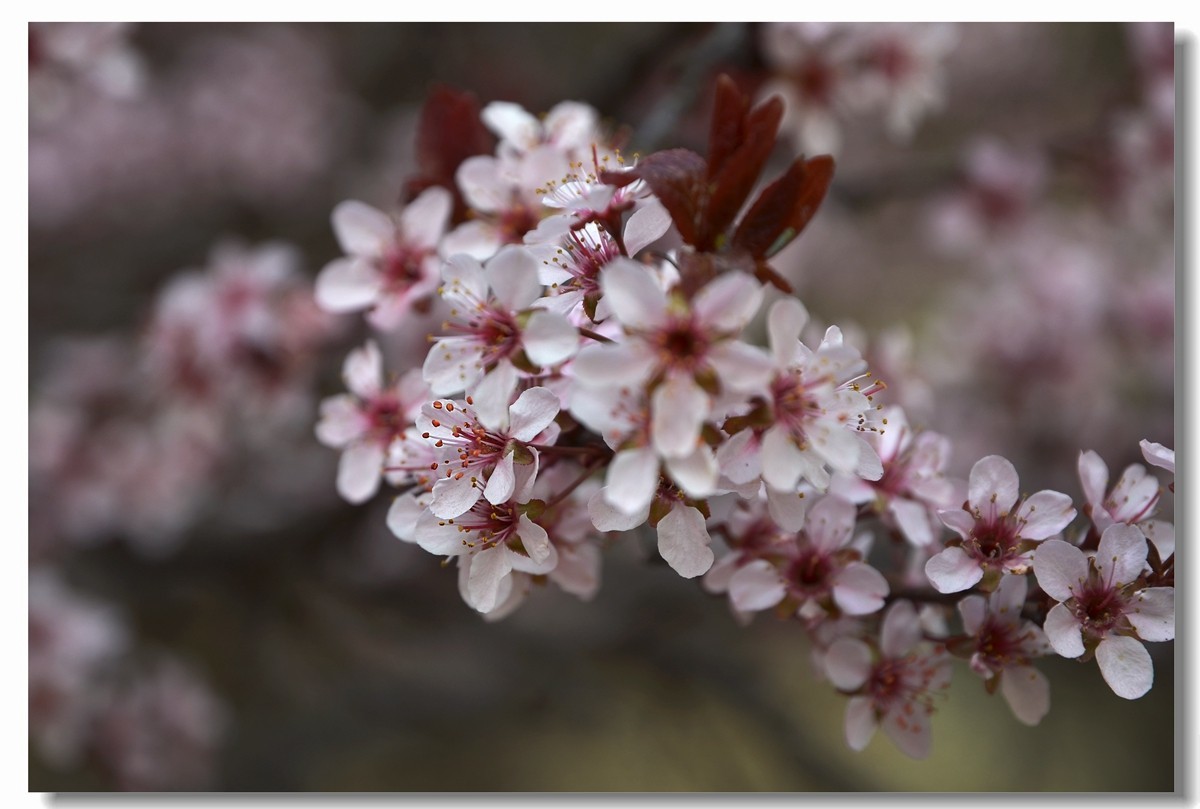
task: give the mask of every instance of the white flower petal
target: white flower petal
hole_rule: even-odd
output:
[[[570,366],[579,384],[590,387],[624,386],[635,387],[641,385],[649,376],[656,362],[655,357],[640,346],[622,343],[584,346]]]
[[[1100,642],[1096,650],[1096,659],[1105,681],[1117,696],[1127,699],[1137,699],[1147,693],[1153,685],[1153,665],[1149,654],[1142,643],[1135,639],[1127,636],[1109,636]]]
[[[487,155],[477,155],[468,158],[462,162],[456,171],[456,184],[470,207],[483,213],[493,213],[502,211],[510,204],[512,188],[511,181],[504,177],[500,162],[497,158]]]
[[[401,213],[399,227],[405,243],[413,247],[424,249],[432,249],[436,247],[446,229],[453,206],[453,197],[447,189],[435,186],[427,189],[417,196]]]
[[[873,567],[862,562],[851,562],[835,578],[832,590],[834,600],[843,613],[854,616],[871,614],[883,608],[885,599],[890,590],[887,581],[880,572]]]
[[[477,553],[472,557],[468,575],[467,588],[468,604],[480,612],[489,612],[496,608],[499,602],[501,580],[510,575],[512,568],[509,554],[506,547],[499,545]]]
[[[760,454],[763,480],[770,486],[780,491],[795,491],[799,482],[804,465],[803,453],[796,445],[787,430],[775,424],[762,435]]]
[[[1126,612],[1126,616],[1142,640],[1154,642],[1174,640],[1175,634],[1175,604],[1173,587],[1156,587],[1143,590],[1135,594]]]
[[[888,503],[888,512],[896,522],[897,526],[910,544],[920,547],[930,546],[935,540],[934,526],[930,519],[928,509],[921,503],[901,497],[894,497]]]
[[[516,103],[503,101],[494,101],[487,104],[481,112],[480,117],[484,124],[497,136],[522,150],[526,150],[537,144],[540,138],[542,127],[537,118]]]
[[[881,723],[883,731],[902,753],[914,759],[921,760],[927,758],[931,751],[932,739],[929,717],[923,712],[921,705],[912,705],[917,710],[905,711],[902,706],[893,707],[884,717]]]
[[[747,483],[759,477],[761,470],[758,441],[753,430],[746,429],[735,434],[723,442],[717,450],[716,457],[721,473],[733,483],[739,485]]]
[[[1039,585],[1045,592],[1057,601],[1064,602],[1071,598],[1076,590],[1086,581],[1088,573],[1087,559],[1080,549],[1062,540],[1052,539],[1042,543],[1034,552],[1033,561],[1034,572]]]
[[[526,354],[532,362],[543,368],[553,367],[575,355],[579,346],[579,333],[563,315],[544,310],[539,310],[532,314],[522,333],[522,342]]]
[[[479,261],[487,260],[495,254],[503,244],[499,231],[492,225],[484,221],[472,220],[461,224],[445,236],[441,241],[439,252],[446,257],[462,254]]]
[[[1080,623],[1064,604],[1058,604],[1049,611],[1043,627],[1046,637],[1055,652],[1061,656],[1074,659],[1083,654],[1085,650]]]
[[[833,642],[823,656],[822,662],[825,673],[835,688],[845,691],[854,691],[866,683],[872,668],[872,654],[870,648],[858,639],[842,637]]]
[[[1093,451],[1080,452],[1077,466],[1083,492],[1088,503],[1095,508],[1100,506],[1104,499],[1109,476],[1109,472],[1107,466],[1098,454]]]
[[[592,495],[588,503],[588,513],[594,527],[601,532],[616,531],[621,532],[631,530],[645,523],[649,515],[649,505],[642,511],[632,515],[627,514],[614,506],[608,501],[606,489],[602,488]]]
[[[365,442],[350,445],[341,456],[337,472],[337,489],[340,495],[349,502],[356,504],[367,502],[377,491],[380,484],[381,472],[385,457],[385,449],[378,444]]]
[[[343,379],[348,389],[365,400],[374,397],[380,393],[383,383],[383,362],[381,353],[375,340],[367,340],[363,346],[350,352],[343,365]]]
[[[766,491],[769,516],[782,528],[787,531],[799,531],[803,529],[806,523],[809,499],[802,493],[794,490],[787,492],[779,491],[768,485]]]
[[[831,553],[849,544],[856,520],[856,509],[854,505],[835,496],[828,495],[819,499],[810,509],[805,524],[805,531],[813,546],[826,553]]]
[[[600,274],[600,283],[604,296],[616,317],[624,327],[636,329],[649,329],[662,323],[666,316],[666,299],[665,294],[648,270],[642,265],[627,259],[618,258],[603,268]]]
[[[1175,451],[1166,446],[1143,439],[1139,444],[1144,458],[1149,464],[1163,469],[1174,475],[1175,471]]]
[[[556,552],[544,528],[531,520],[523,513],[518,520],[518,535],[533,567],[524,571],[541,575],[552,570],[556,561]]]
[[[768,331],[770,348],[776,365],[781,368],[786,368],[794,364],[800,335],[809,318],[808,312],[800,301],[793,297],[786,297],[775,302],[771,307],[768,317]]]
[[[542,294],[542,287],[538,279],[538,262],[528,249],[514,244],[501,248],[485,265],[485,275],[497,301],[510,311],[517,311],[527,307]]]
[[[320,406],[320,419],[315,428],[315,435],[321,443],[332,448],[341,448],[361,437],[369,427],[355,397],[345,394],[324,399]]]
[[[878,724],[874,706],[870,698],[861,696],[851,698],[847,705],[845,717],[845,735],[848,746],[855,751],[862,751],[869,743],[875,734]]]
[[[441,519],[426,509],[419,515],[414,532],[414,539],[423,550],[438,556],[456,556],[464,553],[466,549],[463,543],[464,535],[453,522]]]
[[[939,592],[946,593],[960,592],[968,589],[980,581],[984,573],[979,563],[958,547],[949,547],[934,556],[925,564],[925,572],[930,581]]]
[[[465,475],[461,478],[453,476],[440,479],[433,485],[430,511],[436,516],[443,519],[456,518],[470,510],[480,497],[481,491],[472,478]]]
[[[897,601],[888,610],[883,619],[880,637],[880,647],[884,656],[890,658],[899,658],[909,653],[922,639],[922,629],[917,611],[910,601]]]
[[[1041,672],[1029,666],[1017,666],[1005,670],[1001,676],[1000,690],[1018,720],[1029,726],[1036,726],[1050,709],[1050,693],[1049,682]]]
[[[644,447],[623,450],[617,453],[610,462],[606,477],[605,497],[608,503],[623,513],[632,516],[645,512],[649,507],[658,487],[659,475],[659,460],[653,448]]]
[[[703,515],[696,509],[678,504],[658,523],[657,532],[659,553],[682,578],[693,578],[706,572],[713,564],[714,554],[709,546],[710,540]]]
[[[690,375],[680,373],[669,376],[654,392],[652,399],[652,434],[655,447],[664,458],[689,456],[696,450],[703,424],[710,411],[710,401],[707,393],[699,387]]]
[[[770,355],[761,349],[735,340],[728,340],[717,344],[709,350],[708,359],[719,378],[722,389],[743,393],[765,392],[773,372],[773,365]]]
[[[719,472],[715,457],[710,447],[702,442],[691,455],[681,458],[671,458],[666,461],[667,473],[688,497],[703,498],[712,495],[716,488]]]
[[[655,198],[651,198],[633,212],[626,223],[623,237],[627,254],[633,256],[663,236],[671,226],[672,221],[670,215],[662,204]]]
[[[389,509],[386,519],[388,528],[400,539],[407,542],[415,542],[415,532],[418,520],[425,511],[425,507],[413,493],[407,492],[396,497]]]
[[[474,315],[475,307],[488,300],[488,284],[483,267],[477,260],[466,254],[454,254],[442,265],[441,276],[443,281],[440,291],[442,296],[456,306],[460,306],[467,310],[463,317]]]
[[[957,607],[962,619],[964,631],[969,635],[976,635],[982,626],[987,612],[987,602],[985,596],[974,594],[965,597],[958,602]]]
[[[991,455],[979,460],[972,468],[969,478],[969,501],[972,507],[982,512],[985,516],[992,513],[1005,514],[1011,511],[1019,496],[1019,479],[1015,468],[1011,462],[999,455]]]
[[[508,435],[519,441],[530,442],[552,423],[560,410],[559,398],[549,389],[542,387],[529,388],[521,394],[509,409]]]
[[[975,527],[976,521],[974,517],[969,513],[961,509],[939,510],[938,516],[944,525],[950,528],[960,535],[963,539],[967,539],[972,531]]]
[[[763,295],[762,286],[752,276],[739,272],[727,272],[708,283],[696,296],[692,304],[693,310],[701,322],[720,332],[735,333],[740,332],[758,311]]]
[[[515,488],[515,477],[513,467],[513,453],[508,451],[496,465],[490,475],[483,493],[488,502],[494,505],[506,503],[512,496]],[[446,516],[457,516],[455,515],[442,515]],[[435,484],[435,495],[437,486]]]
[[[474,386],[472,393],[476,416],[481,424],[490,431],[504,433],[508,428],[510,402],[518,382],[518,372],[509,360],[503,359]]]
[[[744,611],[760,611],[774,606],[784,599],[786,586],[775,567],[765,560],[755,560],[735,571],[729,579],[728,590],[731,602],[736,609]]]
[[[1148,552],[1145,536],[1138,527],[1122,524],[1115,524],[1103,531],[1095,558],[1095,564],[1104,579],[1116,588],[1134,581],[1142,572]]]
[[[347,255],[370,257],[380,256],[391,242],[395,239],[396,228],[391,218],[383,212],[357,200],[346,200],[335,206],[331,216],[333,229],[340,246]]]
[[[360,310],[377,302],[381,294],[382,284],[379,273],[369,262],[356,258],[338,258],[328,263],[316,277],[314,289],[314,297],[319,307],[328,312],[337,314]]]
[[[1060,532],[1075,518],[1076,512],[1071,499],[1068,495],[1049,490],[1043,490],[1032,495],[1023,502],[1017,512],[1018,521],[1024,521],[1018,533],[1021,538],[1035,540],[1043,540]]]

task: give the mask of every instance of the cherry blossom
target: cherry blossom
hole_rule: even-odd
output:
[[[507,247],[483,265],[466,255],[454,255],[442,268],[443,283],[439,291],[451,306],[452,320],[443,325],[452,334],[436,339],[423,363],[423,375],[435,395],[446,396],[465,391],[473,396],[480,421],[489,428],[498,426],[503,419],[519,380],[518,365],[548,368],[569,359],[578,349],[579,333],[562,315],[544,310],[524,311],[541,296],[536,259],[523,247]]]
[[[866,367],[859,353],[844,342],[839,328],[830,326],[817,350],[809,349],[798,338],[808,319],[806,308],[795,298],[785,298],[773,304],[768,317],[769,341],[774,365],[765,409],[748,413],[743,422],[752,429],[738,431],[717,453],[724,474],[737,484],[760,476],[771,491],[795,493],[802,478],[822,492],[830,485],[830,469],[877,481],[883,473],[877,453],[859,434],[876,420],[871,397],[879,385],[860,386]]]
[[[970,472],[968,501],[962,510],[942,510],[939,515],[945,524],[959,534],[959,539],[930,559],[924,570],[935,588],[944,593],[959,592],[978,584],[987,572],[997,576],[1004,573],[1022,574],[1029,570],[1032,546],[1060,532],[1077,514],[1068,495],[1048,490],[1042,490],[1022,500],[1018,507],[1019,493],[1017,473],[1011,462],[995,454],[977,461]]]
[[[1144,439],[1139,443],[1144,457],[1149,464],[1163,469],[1173,475],[1175,474],[1175,451],[1164,446]]]
[[[343,450],[338,469],[337,484],[339,493],[351,503],[361,503],[371,498],[377,491],[391,447],[412,424],[429,391],[418,370],[409,371],[390,387],[384,386],[382,354],[374,340],[368,340],[363,347],[354,350],[347,356],[343,368],[343,379],[350,392],[325,399],[321,404],[321,418],[316,427],[317,438],[327,446]]]
[[[968,640],[961,645],[970,655],[970,668],[986,680],[988,691],[993,692],[997,685],[1016,717],[1026,725],[1037,725],[1050,708],[1049,682],[1043,674],[1029,664],[1032,659],[1046,654],[1051,650],[1044,633],[1035,623],[1022,617],[1028,587],[1026,577],[1013,575],[1004,577],[994,592],[986,597],[974,593],[959,601],[958,608]]]
[[[749,392],[762,389],[770,372],[770,360],[760,349],[739,341],[735,337],[756,313],[763,294],[759,284],[750,277],[736,272],[717,277],[700,291],[690,305],[675,294],[666,294],[647,269],[629,260],[615,260],[601,274],[601,287],[626,335],[620,343],[583,347],[572,366],[579,382],[589,387],[614,385],[630,387],[648,386],[654,390],[651,396],[651,429],[655,451],[665,458],[682,458],[694,454],[702,425],[712,412],[713,400],[709,390]]]
[[[1140,464],[1130,464],[1123,472],[1111,492],[1106,495],[1109,474],[1107,466],[1096,452],[1081,452],[1078,463],[1078,470],[1087,503],[1086,511],[1098,531],[1102,532],[1113,524],[1122,523],[1131,525],[1143,522],[1153,515],[1160,497],[1160,488],[1157,480]]]
[[[889,590],[886,580],[876,569],[862,561],[862,553],[849,547],[855,524],[855,506],[834,496],[825,496],[809,509],[804,530],[792,543],[770,546],[768,554],[738,569],[729,579],[728,588],[731,601],[738,610],[751,611],[768,609],[786,600],[788,606],[795,604],[801,616],[810,620],[818,620],[838,611],[848,615],[866,615],[882,609]]]
[[[659,555],[683,578],[694,578],[703,574],[713,566],[714,555],[704,513],[680,491],[665,481],[660,481],[653,502],[631,515],[612,505],[606,489],[602,488],[591,497],[588,503],[588,511],[595,528],[600,531],[629,531],[643,524],[649,519],[655,524]]]
[[[913,432],[904,411],[895,405],[881,410],[881,428],[876,432],[867,432],[865,437],[879,455],[883,469],[881,478],[871,481],[843,473],[834,475],[831,491],[855,503],[872,504],[888,525],[900,531],[911,544],[924,547],[934,543],[942,529],[937,512],[952,507],[960,485],[944,475],[950,456],[950,442],[945,436],[929,431]]]
[[[551,427],[560,405],[557,396],[546,388],[536,387],[524,391],[506,410],[500,422],[492,430],[483,425],[468,401],[435,401],[422,407],[417,425],[422,437],[432,445],[439,460],[432,464],[440,478],[432,487],[431,512],[440,518],[453,518],[467,512],[482,495],[490,504],[498,506],[508,501],[515,492],[518,467],[523,467],[530,487],[536,478],[539,462],[538,450],[528,445]]]
[[[832,642],[823,658],[826,674],[836,688],[852,695],[846,709],[845,730],[847,744],[856,751],[865,749],[879,726],[901,751],[912,758],[922,759],[930,755],[932,739],[929,720],[934,710],[933,697],[948,686],[951,675],[950,660],[943,646],[924,647],[919,615],[910,601],[897,601],[884,614],[877,653],[863,640],[843,637]]]
[[[529,500],[536,470],[532,464],[515,466],[512,498],[498,505],[481,498],[460,516],[442,519],[427,509],[418,519],[414,534],[415,541],[425,550],[436,555],[450,557],[466,556],[471,558],[459,559],[465,570],[464,598],[471,607],[482,613],[489,613],[503,605],[510,592],[513,571],[535,574],[547,574],[557,566],[558,554],[546,531],[536,520],[540,505]]]
[[[316,300],[327,311],[338,313],[369,309],[368,320],[376,328],[386,330],[394,328],[410,310],[432,296],[439,283],[438,269],[441,262],[439,244],[446,230],[453,205],[451,194],[443,188],[433,187],[424,191],[403,209],[395,220],[383,212],[363,203],[353,200],[340,203],[332,213],[333,230],[346,256],[332,261],[323,268],[316,281]]]
[[[1130,700],[1143,696],[1153,684],[1152,660],[1141,641],[1168,641],[1174,639],[1174,587],[1146,587],[1140,582],[1147,556],[1147,541],[1138,527],[1117,523],[1104,530],[1096,553],[1089,557],[1080,549],[1061,540],[1047,540],[1034,554],[1034,570],[1039,586],[1058,603],[1047,614],[1044,629],[1050,643],[1059,655],[1074,659],[1092,651],[1106,682],[1117,695]]]

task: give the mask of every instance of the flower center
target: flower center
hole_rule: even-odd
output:
[[[431,252],[427,250],[415,250],[405,246],[399,245],[391,248],[383,257],[378,268],[383,276],[385,289],[394,292],[404,290],[424,278],[423,263]]]
[[[968,543],[973,554],[979,561],[999,563],[1011,556],[1017,543],[1014,529],[1007,518],[999,518],[991,522],[984,523],[977,522]]]

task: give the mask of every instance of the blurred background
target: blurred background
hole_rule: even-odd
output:
[[[1114,472],[1140,460],[1140,438],[1174,446],[1173,27],[1169,24],[961,24],[953,26],[786,26],[738,24],[32,24],[30,28],[30,790],[672,790],[1171,791],[1174,787],[1173,648],[1154,643],[1155,689],[1134,703],[1113,696],[1095,667],[1053,657],[1038,664],[1051,680],[1052,710],[1038,728],[1025,727],[962,665],[935,718],[932,758],[911,762],[880,737],[858,755],[842,741],[843,700],[815,677],[801,632],[766,615],[741,628],[725,603],[659,565],[649,543],[606,548],[602,588],[590,603],[546,587],[505,620],[487,624],[460,600],[453,571],[386,529],[387,494],[354,508],[334,492],[337,454],[314,440],[317,401],[341,390],[340,362],[368,333],[360,318],[326,316],[311,301],[312,278],[339,252],[328,221],[332,206],[350,197],[387,209],[418,170],[413,144],[422,101],[436,82],[541,112],[566,99],[593,104],[629,154],[678,145],[704,151],[713,77],[726,70],[750,93],[783,92],[790,104],[777,166],[799,151],[834,153],[839,172],[814,224],[776,260],[817,322],[843,326],[915,421],[952,437],[957,476],[984,454],[1001,453],[1016,463],[1025,492],[1049,486],[1081,497],[1075,466],[1080,449],[1096,449]],[[394,369],[420,363],[429,322],[383,339]],[[873,83],[856,75],[865,57],[846,53],[849,36],[875,41]]]

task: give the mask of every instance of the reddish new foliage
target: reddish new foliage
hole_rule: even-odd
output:
[[[454,194],[455,204],[451,222],[459,223],[465,220],[467,207],[455,179],[457,168],[470,156],[493,153],[495,139],[481,121],[479,102],[473,94],[442,84],[434,84],[422,109],[416,139],[416,163],[422,172],[405,183],[404,200],[409,201],[431,186],[442,186]]]
[[[783,102],[776,96],[754,107],[728,76],[718,78],[707,159],[686,149],[672,149],[644,156],[631,171],[604,173],[603,180],[621,186],[640,178],[646,182],[670,214],[683,240],[701,253],[726,253],[723,263],[751,268],[760,278],[790,292],[787,283],[768,266],[767,261],[805,228],[824,198],[832,178],[835,163],[830,155],[796,159],[785,173],[762,191],[731,235],[733,224],[772,153],[783,112]],[[706,261],[714,269],[718,262]]]

